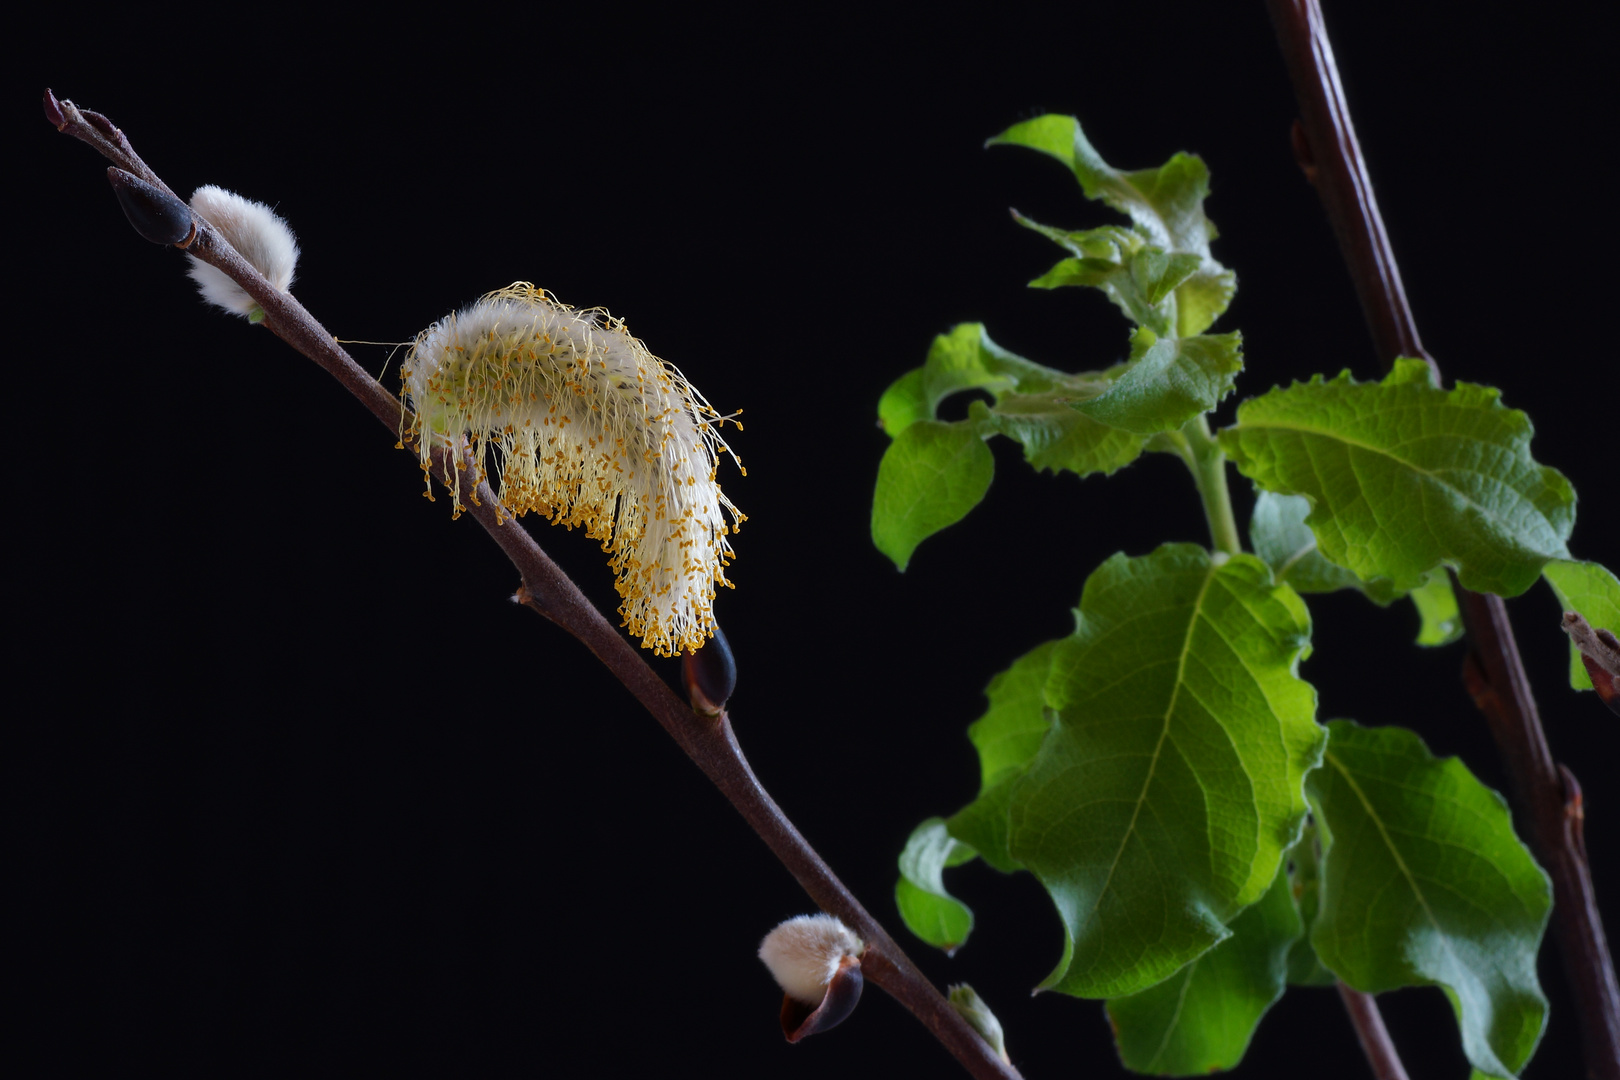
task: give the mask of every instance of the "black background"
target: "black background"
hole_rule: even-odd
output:
[[[732,716],[757,772],[814,845],[938,982],[971,981],[1004,1020],[1014,1060],[1030,1078],[1120,1073],[1099,1004],[1028,992],[1058,959],[1062,931],[1037,883],[970,865],[950,879],[980,919],[969,945],[947,960],[897,926],[894,859],[915,822],[970,800],[978,769],[965,735],[990,677],[1035,643],[1067,632],[1084,576],[1110,553],[1208,537],[1191,483],[1175,460],[1151,455],[1112,479],[1035,476],[1003,441],[990,496],[966,521],[925,543],[902,576],[869,544],[869,501],[885,438],[874,423],[877,396],[955,322],[982,319],[1003,346],[1058,367],[1103,367],[1124,353],[1126,324],[1098,294],[1025,289],[1061,253],[1008,220],[1007,206],[1068,228],[1114,221],[1053,161],[982,140],[1046,110],[1077,113],[1105,158],[1131,169],[1195,150],[1212,168],[1216,256],[1239,273],[1239,297],[1217,327],[1245,333],[1245,394],[1320,371],[1380,372],[1323,215],[1288,148],[1293,99],[1260,3],[942,8],[905,19],[804,9],[636,14],[622,8],[253,19],[212,25],[154,11],[21,28],[7,47],[12,292],[10,401],[12,704],[5,757],[12,960],[27,1029],[13,1047],[57,1075],[258,1074],[959,1076],[925,1031],[875,989],[842,1029],[789,1048],[776,1029],[777,992],[752,951],[770,925],[811,906],[726,803],[580,645],[508,600],[517,576],[474,523],[425,498],[413,458],[320,371],[262,330],[203,307],[173,253],[128,230],[93,153],[40,122],[41,88],[109,114],[175,190],[214,182],[278,207],[304,246],[296,294],[338,337],[397,343],[484,291],[528,278],[575,305],[605,305],[748,429],[731,437],[749,472],[720,478],[748,518],[720,613],[741,667]],[[1606,165],[1616,99],[1605,24],[1581,8],[1356,2],[1329,10],[1348,91],[1423,338],[1448,377],[1492,383],[1537,420],[1536,456],[1567,473],[1584,499],[1571,550],[1615,564],[1613,513],[1612,179]],[[1312,599],[1321,716],[1410,725],[1500,787],[1501,766],[1457,678],[1462,648],[1416,649],[1414,612],[1338,595]],[[1511,603],[1555,753],[1584,777],[1598,894],[1618,913],[1620,849],[1606,775],[1614,717],[1567,688],[1556,604],[1541,586]],[[1367,1070],[1332,991],[1295,990],[1263,1021],[1240,1077],[1363,1077]],[[1381,999],[1415,1078],[1466,1076],[1444,996],[1428,988]],[[1531,1078],[1575,1076],[1575,1028],[1552,948],[1541,966],[1554,1013]],[[594,542],[531,522],[538,539],[607,610],[617,602]],[[350,346],[375,374],[391,350]]]

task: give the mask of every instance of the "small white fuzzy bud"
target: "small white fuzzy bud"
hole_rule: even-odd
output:
[[[780,924],[764,938],[758,954],[784,992],[795,1000],[809,1006],[819,1005],[844,956],[858,956],[865,947],[852,930],[835,917],[824,914],[795,916]]]
[[[294,235],[285,221],[264,204],[249,200],[217,186],[205,185],[193,193],[189,204],[193,211],[221,232],[231,245],[279,291],[287,292],[293,282],[299,251]],[[256,322],[264,315],[258,303],[220,270],[191,256],[189,274],[196,283],[206,301]]]

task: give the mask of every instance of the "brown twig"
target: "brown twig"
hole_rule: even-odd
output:
[[[1339,980],[1336,987],[1355,1028],[1359,1042],[1371,1066],[1376,1080],[1408,1080],[1408,1076],[1396,1052],[1373,995],[1356,990]]]
[[[1620,996],[1584,852],[1577,784],[1551,757],[1502,598],[1457,589],[1470,644],[1463,677],[1477,705],[1485,715],[1508,771],[1517,818],[1554,885],[1553,928],[1579,1011],[1588,1075],[1620,1080]],[[1316,187],[1333,224],[1381,359],[1388,365],[1399,355],[1425,357],[1438,383],[1438,370],[1422,348],[1354,131],[1318,0],[1267,0],[1298,99],[1301,117],[1294,141],[1302,166]]]
[[[515,598],[578,638],[636,697],[728,799],[818,905],[850,926],[866,944],[861,973],[908,1008],[974,1077],[984,1080],[1011,1080],[1019,1076],[956,1011],[826,865],[760,785],[737,743],[728,717],[705,718],[680,701],[631,644],[599,612],[501,504],[486,483],[479,482],[468,509],[517,568],[523,583]],[[194,217],[194,232],[177,246],[223,271],[264,309],[264,325],[332,375],[397,437],[407,416],[399,400],[366,373],[292,295],[277,290],[211,226]],[[178,197],[138,157],[121,131],[102,115],[81,110],[45,91],[45,115],[59,130],[85,141],[115,163],[173,199]],[[448,487],[456,469],[471,469],[472,464],[435,450],[431,472]]]
[[[1581,661],[1596,693],[1610,710],[1620,716],[1620,641],[1613,632],[1605,628],[1593,628],[1581,614],[1571,611],[1563,615],[1563,627],[1580,653]]]

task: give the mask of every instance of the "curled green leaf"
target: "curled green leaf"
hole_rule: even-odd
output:
[[[921,939],[951,954],[966,941],[973,927],[972,911],[950,895],[943,884],[942,870],[971,860],[976,854],[972,848],[951,837],[942,819],[935,817],[922,822],[912,833],[899,859],[900,878],[896,887],[896,902],[906,926]]]
[[[1096,232],[1070,233],[1030,224],[1075,253],[1078,259],[1092,258],[1126,265],[1126,275],[1109,277],[1107,282],[1062,282],[1097,285],[1107,291],[1132,319],[1164,336],[1191,337],[1202,333],[1225,311],[1235,290],[1235,276],[1212,258],[1209,245],[1216,231],[1205,215],[1203,204],[1209,193],[1208,171],[1198,157],[1180,152],[1159,168],[1124,172],[1109,165],[1096,151],[1074,117],[1049,114],[1013,126],[990,140],[988,145],[1019,145],[1047,154],[1067,166],[1079,181],[1085,195],[1129,216],[1140,244],[1158,251],[1137,268],[1129,267],[1141,250],[1125,243],[1111,253],[1089,243]],[[1144,298],[1157,292],[1161,299],[1147,302],[1149,310],[1168,299],[1174,302],[1153,312],[1140,309],[1134,296]],[[1155,265],[1153,259],[1167,259],[1164,269]],[[1144,286],[1144,281],[1161,282],[1163,287]]]
[[[1235,377],[1242,367],[1241,336],[1237,333],[1161,339],[1145,327],[1133,333],[1129,364],[1115,376],[1112,385],[1100,395],[1074,404],[1075,410],[1106,425],[1144,436],[1176,430],[1188,421],[1211,410],[1233,389]]]

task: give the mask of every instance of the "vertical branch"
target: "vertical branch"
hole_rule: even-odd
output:
[[[1620,1080],[1620,995],[1586,860],[1580,794],[1573,776],[1552,759],[1502,598],[1457,589],[1469,643],[1463,681],[1485,716],[1508,771],[1517,821],[1554,884],[1553,930],[1578,1008],[1588,1076]],[[1350,117],[1318,0],[1267,0],[1297,96],[1301,115],[1294,132],[1296,156],[1321,198],[1335,230],[1381,359],[1388,365],[1399,355],[1424,356],[1437,383],[1438,369],[1422,349]]]

